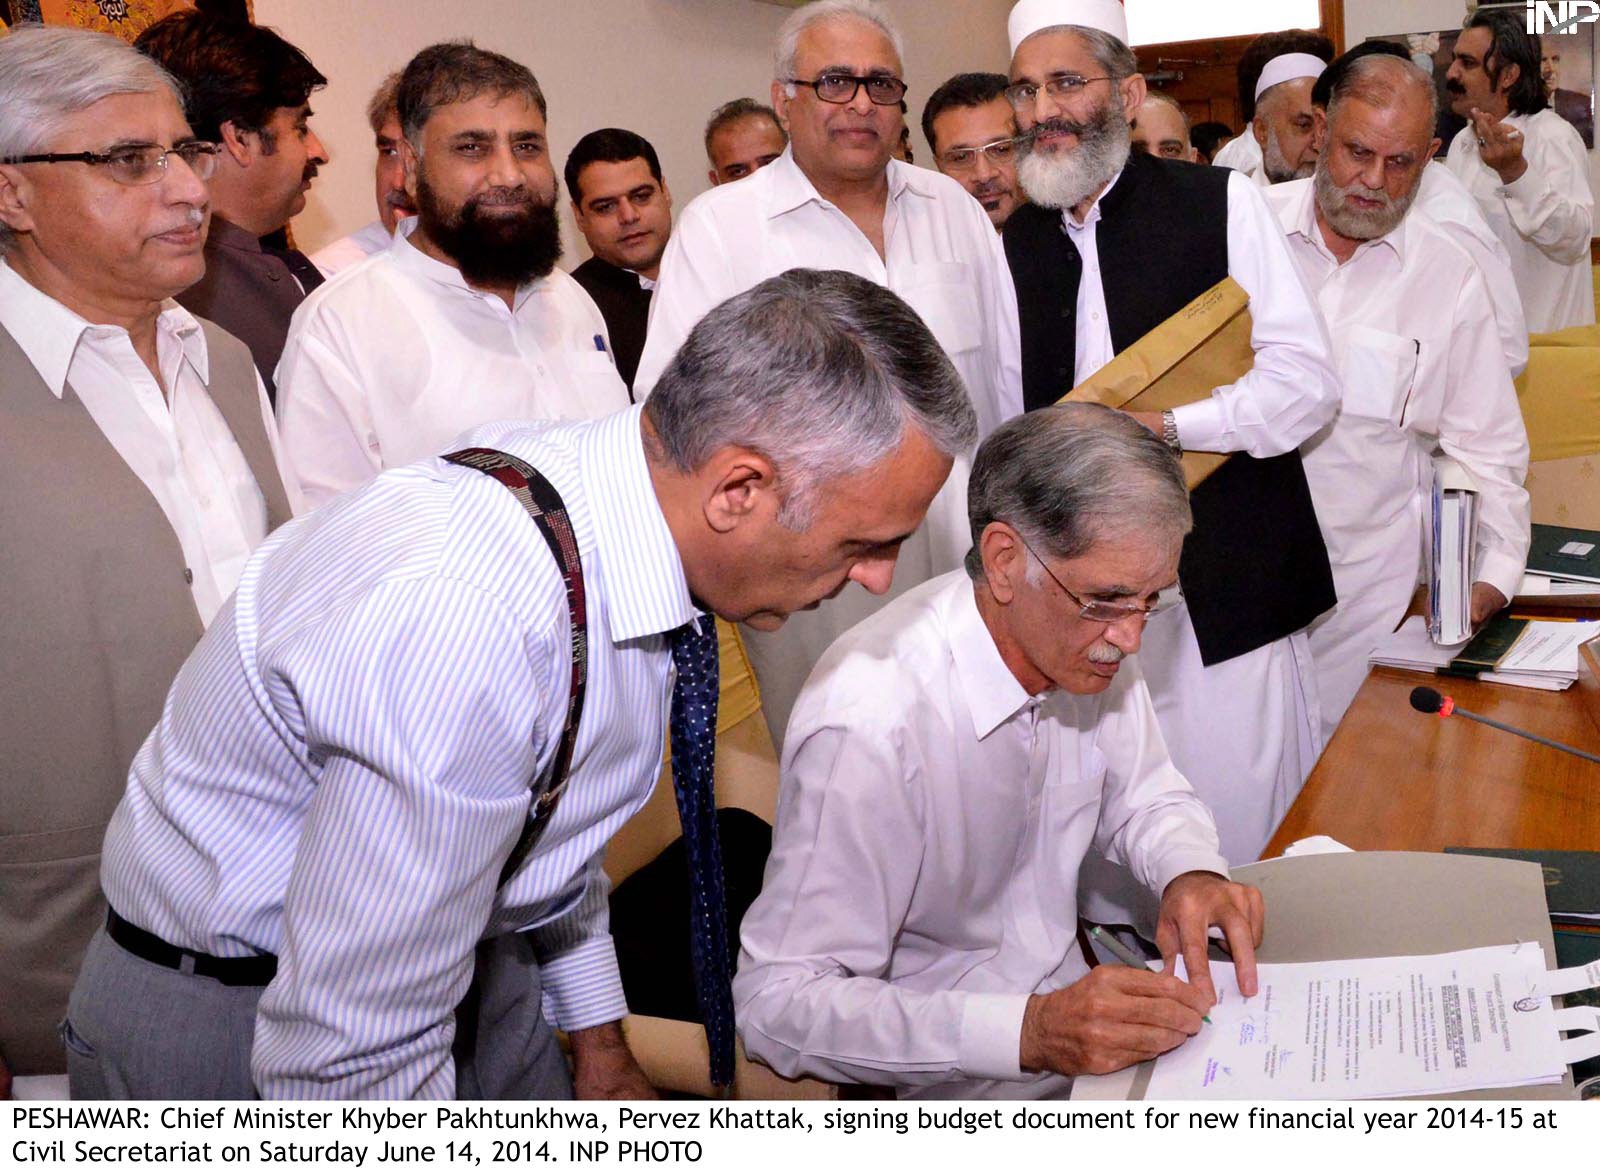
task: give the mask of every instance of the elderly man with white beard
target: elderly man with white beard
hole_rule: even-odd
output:
[[[1262,152],[1262,164],[1258,177],[1260,183],[1268,184],[1308,178],[1313,174],[1318,156],[1318,144],[1311,98],[1313,86],[1326,67],[1323,60],[1311,54],[1291,53],[1275,58],[1264,68],[1256,89],[1257,107],[1250,129]]]
[[[1317,702],[1304,629],[1335,604],[1332,575],[1298,451],[1337,411],[1338,391],[1326,329],[1257,187],[1241,174],[1129,153],[1128,115],[1147,94],[1130,49],[1122,6],[1114,0],[1023,0],[1011,11],[1011,100],[1029,145],[1018,172],[1032,204],[1015,213],[1004,233],[1019,303],[1025,407],[1049,405],[1226,276],[1232,276],[1250,296],[1255,367],[1236,382],[1171,412],[1136,415],[1171,446],[1235,455],[1193,493],[1194,530],[1185,543],[1179,575],[1185,601],[1152,621],[1145,634],[1144,670],[1173,760],[1216,815],[1224,856],[1234,864],[1255,859],[1299,790],[1320,749]],[[1094,915],[1149,926],[1131,878],[1100,863],[1085,863],[1086,898]]]
[[[1523,486],[1530,446],[1495,328],[1495,310],[1483,276],[1471,256],[1428,217],[1409,214],[1439,141],[1433,137],[1438,101],[1431,79],[1407,59],[1369,55],[1351,63],[1335,84],[1318,124],[1326,143],[1313,179],[1274,186],[1267,198],[1287,234],[1292,255],[1317,296],[1336,343],[1344,392],[1340,414],[1301,447],[1334,571],[1340,604],[1309,630],[1325,735],[1330,735],[1366,675],[1366,654],[1405,614],[1421,570],[1434,446],[1462,462],[1479,485],[1480,507],[1471,598],[1475,624],[1505,605],[1520,580],[1530,536],[1529,499]]]

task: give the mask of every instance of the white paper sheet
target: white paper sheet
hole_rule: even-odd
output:
[[[1208,1025],[1189,1042],[1157,1060],[1148,1093],[1149,1099],[1348,1099],[1438,1094],[1481,1088],[1555,1083],[1564,1072],[1563,1048],[1548,993],[1550,989],[1543,953],[1538,944],[1526,943],[1436,955],[1259,966],[1259,994],[1246,1000],[1238,994],[1231,968],[1212,969],[1219,998]]]

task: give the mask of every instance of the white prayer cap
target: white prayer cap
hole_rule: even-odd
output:
[[[1303,53],[1289,53],[1271,59],[1264,67],[1256,86],[1254,97],[1257,101],[1270,88],[1284,82],[1301,78],[1318,78],[1327,69],[1327,63],[1314,55]]]
[[[1031,35],[1044,29],[1065,25],[1090,28],[1107,33],[1126,45],[1129,38],[1126,14],[1121,0],[1018,0],[1010,13],[1008,31],[1011,51],[1014,55],[1019,45]]]

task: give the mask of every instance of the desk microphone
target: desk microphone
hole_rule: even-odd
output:
[[[1442,717],[1458,715],[1503,731],[1508,732],[1595,763],[1600,764],[1600,756],[1554,741],[1458,707],[1453,698],[1429,687],[1415,687],[1410,695],[1410,704],[1415,710],[1427,714],[1438,714]]]

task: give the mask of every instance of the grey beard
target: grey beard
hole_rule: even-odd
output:
[[[1263,170],[1270,182],[1274,184],[1312,177],[1315,173],[1316,165],[1315,161],[1306,163],[1296,168],[1289,164],[1279,144],[1275,128],[1269,127],[1267,133],[1267,142],[1263,154]]]
[[[1048,156],[1036,154],[1027,146],[1018,166],[1019,182],[1030,200],[1036,204],[1053,209],[1071,209],[1087,200],[1113,180],[1127,164],[1131,149],[1131,130],[1119,101],[1106,106],[1083,131],[1076,148]]]
[[[1314,192],[1318,208],[1332,230],[1346,239],[1364,241],[1378,239],[1393,231],[1405,218],[1420,188],[1420,177],[1408,193],[1399,198],[1390,198],[1386,192],[1370,190],[1358,182],[1342,188],[1335,185],[1325,165],[1320,160],[1314,174]],[[1354,211],[1345,206],[1345,196],[1356,194],[1368,199],[1382,199],[1386,206],[1373,212]]]

